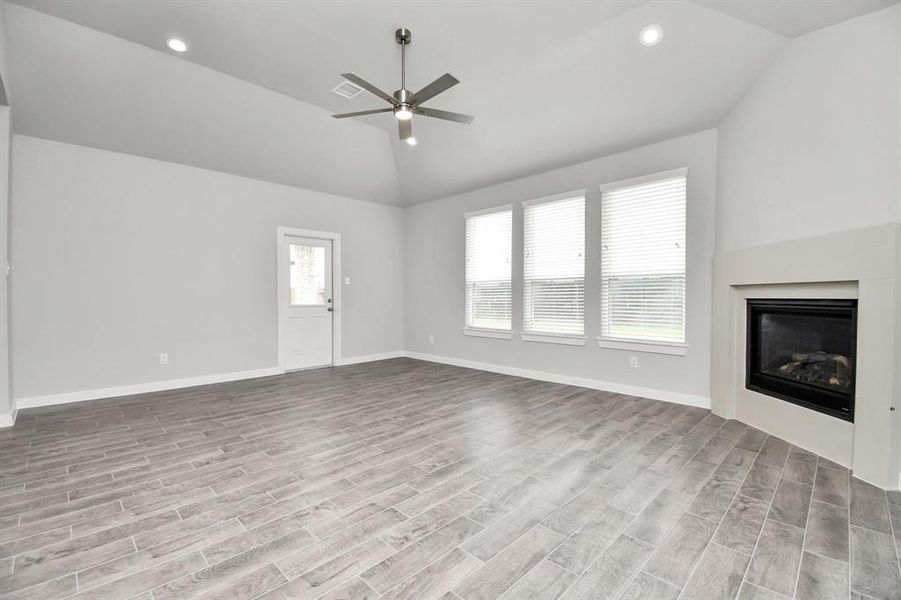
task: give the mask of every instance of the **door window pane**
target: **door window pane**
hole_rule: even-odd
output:
[[[321,246],[315,246],[291,243],[290,248],[290,302],[291,306],[304,305],[325,305],[325,294],[326,267],[325,262],[325,248]]]

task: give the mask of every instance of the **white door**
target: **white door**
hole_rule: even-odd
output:
[[[285,347],[285,369],[290,370],[332,365],[333,327],[334,306],[332,293],[333,285],[332,240],[285,236],[281,251],[287,258],[287,289],[282,291],[286,296],[287,305],[285,318],[282,324]]]

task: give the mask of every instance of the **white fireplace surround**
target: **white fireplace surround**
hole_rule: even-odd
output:
[[[745,382],[747,335],[745,301],[750,298],[813,298],[846,299],[858,298],[857,281],[837,283],[803,283],[733,286],[735,329],[733,333],[736,349],[732,371],[735,380],[732,387],[735,391],[735,418],[810,450],[840,464],[851,466],[853,459],[853,423],[805,408],[765,394],[746,389]]]
[[[901,484],[901,408],[901,319],[901,224],[892,224],[742,249],[717,255],[714,260],[712,411],[718,415],[739,420],[851,468],[855,476],[887,489],[898,489]],[[854,424],[745,388],[746,299],[751,298],[858,298],[855,417]]]

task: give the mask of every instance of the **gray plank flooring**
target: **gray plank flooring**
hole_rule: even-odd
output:
[[[901,599],[901,493],[883,491],[855,478],[838,465],[736,421],[726,421],[703,409],[405,359],[394,360],[20,412],[16,426],[0,433],[0,598],[223,599],[547,600],[612,599]]]

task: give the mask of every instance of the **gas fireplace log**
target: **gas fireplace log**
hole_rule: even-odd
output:
[[[803,363],[799,361],[794,361],[785,364],[779,367],[780,372],[786,375],[790,375],[800,367]]]
[[[795,362],[799,362],[803,364],[809,363],[824,362],[829,360],[830,355],[824,352],[816,352],[812,353],[797,353],[792,356],[792,360]]]
[[[792,362],[798,362],[802,364],[830,361],[838,362],[846,367],[850,367],[848,357],[844,355],[832,353],[828,353],[821,351],[810,353],[796,353],[792,355]]]
[[[850,385],[851,375],[850,361],[846,355],[818,351],[810,353],[796,353],[791,356],[791,360],[784,358],[781,363],[776,363],[772,368],[778,369],[778,374],[784,377],[816,385],[827,386],[835,388],[846,388]]]
[[[841,380],[849,380],[851,376],[851,371],[846,358],[845,362],[838,360],[834,362],[837,377]]]

